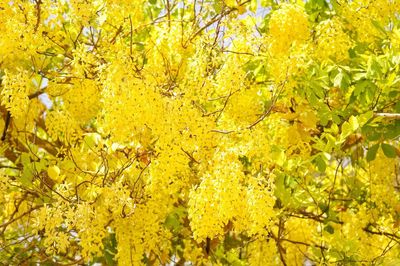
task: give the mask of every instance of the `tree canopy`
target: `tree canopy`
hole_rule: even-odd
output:
[[[100,263],[104,265],[297,265],[309,264],[366,265],[400,265],[400,251],[400,1],[396,0],[260,0],[14,0],[0,2],[0,134],[0,263],[10,265],[64,265]]]

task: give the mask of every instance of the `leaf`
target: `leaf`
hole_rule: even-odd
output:
[[[28,186],[32,185],[33,176],[33,172],[32,171],[29,167],[25,167],[21,176],[19,179],[19,180],[24,186]]]
[[[396,148],[389,144],[383,143],[381,145],[382,150],[386,157],[391,158],[395,158],[397,154],[396,152]]]
[[[358,96],[364,92],[366,87],[368,86],[370,82],[367,80],[363,80],[355,84],[355,88],[353,93],[354,93],[355,96]]]
[[[318,85],[320,84],[313,84],[311,85],[316,96],[321,99],[324,99],[325,95],[324,90],[321,86]]]
[[[395,111],[398,113],[400,113],[400,101],[396,103],[395,107]]]
[[[340,89],[342,82],[344,76],[342,72],[340,71],[335,77],[333,83],[333,84],[335,87],[339,87]]]
[[[51,179],[56,180],[58,179],[60,173],[60,169],[55,165],[48,167],[48,174]]]
[[[326,168],[327,165],[326,165],[325,161],[321,155],[318,155],[315,159],[314,161],[317,167],[319,172],[325,172]]]
[[[333,81],[333,85],[336,87],[343,89],[347,89],[349,85],[350,79],[349,81],[349,76],[341,70],[340,69],[338,73],[335,77]]]
[[[372,23],[375,27],[376,28],[382,33],[386,35],[387,35],[387,31],[382,27],[378,21],[374,20],[371,21]]]
[[[368,60],[367,65],[367,78],[375,78],[382,74],[381,67],[376,59],[377,58],[375,58],[371,56]]]
[[[334,233],[334,229],[331,225],[327,224],[329,225],[325,226],[324,230],[329,233],[332,234]]]
[[[99,142],[101,138],[101,136],[99,134],[95,133],[87,133],[84,138],[84,142],[89,149],[93,149]]]
[[[276,146],[273,146],[271,150],[271,155],[275,163],[280,166],[283,166],[286,160],[286,158],[284,150]]]
[[[371,111],[369,111],[365,113],[360,115],[358,118],[358,121],[360,126],[364,126],[372,117],[373,119],[373,112]]]
[[[355,116],[351,116],[349,119],[349,122],[352,130],[355,131],[359,128],[359,124],[357,118]]]
[[[30,157],[29,153],[22,153],[20,159],[21,157],[21,163],[22,163],[24,167],[28,167],[30,164]]]
[[[285,175],[283,174],[279,174],[278,176],[277,174],[275,186],[274,193],[278,200],[277,202],[279,202],[284,205],[282,206],[287,206],[289,203],[291,198],[291,194],[289,190],[286,188],[285,181]]]
[[[376,144],[370,147],[367,152],[366,158],[368,162],[373,161],[376,157],[377,152],[379,148],[380,144],[378,144],[380,143]]]
[[[349,122],[345,121],[342,125],[341,130],[342,128],[341,137],[343,139],[344,139],[352,133],[352,127]]]
[[[235,0],[224,0],[225,4],[229,7],[235,7],[237,4]]]

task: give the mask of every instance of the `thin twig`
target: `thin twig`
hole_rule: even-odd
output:
[[[288,73],[286,73],[286,78],[282,83],[280,87],[275,96],[274,95],[271,104],[267,110],[254,122],[250,125],[249,124],[248,129],[251,129],[266,118],[271,112],[278,99],[280,95],[283,91],[286,84],[288,80]]]
[[[117,30],[114,36],[110,41],[111,44],[115,44],[116,39],[122,31],[123,29],[123,28],[121,25]]]
[[[209,131],[212,132],[224,134],[229,134],[235,132],[234,130],[221,130],[213,129]]]
[[[193,157],[193,155],[188,152],[181,147],[181,149],[191,160],[192,161],[198,164],[200,163]]]

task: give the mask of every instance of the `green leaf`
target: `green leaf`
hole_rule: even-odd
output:
[[[365,135],[366,136],[368,141],[378,141],[382,136],[381,128],[376,126],[377,125],[371,124],[367,124],[369,125],[365,125],[362,129],[363,135]]]
[[[325,226],[324,230],[331,234],[335,233],[334,232],[334,228],[330,225],[326,225],[328,226]]]
[[[333,81],[333,85],[336,87],[343,89],[347,89],[349,85],[350,81],[350,79],[348,75],[340,69],[338,72],[338,74],[334,77]]]
[[[360,115],[358,118],[358,123],[359,121],[360,126],[364,126],[369,120],[373,118],[373,112],[371,111],[369,111],[365,113]]]
[[[359,128],[359,124],[357,118],[355,116],[351,116],[349,119],[349,122],[352,130],[355,131]]]
[[[395,158],[397,154],[396,153],[396,148],[389,144],[383,143],[381,145],[382,150],[386,157],[391,158]]]
[[[396,103],[395,107],[395,111],[398,113],[400,113],[400,101]]]
[[[368,60],[367,65],[367,78],[377,78],[381,73],[382,75],[381,67],[377,61],[377,59],[371,56]]]
[[[271,150],[271,155],[275,163],[280,166],[283,166],[284,162],[285,164],[286,158],[285,153],[283,149],[282,149],[277,146],[273,146]]]
[[[95,133],[87,133],[84,138],[84,142],[89,149],[93,149],[99,142],[101,138],[101,136],[99,134]]]
[[[318,98],[323,99],[324,99],[325,95],[324,90],[323,88],[317,85],[318,86],[313,86],[314,93],[315,93]]]
[[[400,121],[397,121],[392,124],[387,125],[384,129],[383,135],[385,139],[394,139],[399,137],[400,135]]]
[[[289,203],[292,196],[289,190],[286,188],[285,181],[286,178],[284,174],[278,174],[276,178],[275,188],[274,193],[277,198],[283,206],[287,206]]]
[[[164,225],[171,230],[177,232],[180,230],[181,226],[179,220],[179,219],[176,214],[171,214],[169,215],[168,215],[165,221]]]
[[[358,96],[364,92],[367,86],[371,84],[372,83],[368,80],[363,80],[361,81],[356,83],[355,86],[354,92],[353,92],[355,96]]]
[[[372,23],[375,27],[376,28],[384,34],[387,35],[387,32],[378,21],[374,20],[371,21]]]
[[[37,172],[41,172],[43,170],[47,169],[48,163],[46,160],[41,160],[38,162],[33,162],[34,170],[35,168]]]
[[[325,172],[326,168],[326,166],[327,166],[325,161],[322,156],[323,155],[320,155],[316,157],[314,161],[317,167],[319,172]]]
[[[346,121],[342,124],[341,130],[342,128],[341,137],[343,140],[352,133],[352,127],[350,123]]]
[[[33,177],[33,173],[30,167],[24,167],[23,172],[19,179],[19,180],[21,183],[23,185],[27,187],[31,186],[32,184]]]
[[[376,157],[377,152],[380,145],[379,143],[377,144],[376,144],[370,147],[367,152],[366,158],[368,162],[373,161]]]
[[[340,71],[335,77],[333,83],[333,84],[335,87],[339,87],[340,89],[342,82],[344,76],[342,72]]]
[[[25,168],[26,167],[29,165],[30,165],[30,157],[29,153],[22,153],[20,159],[21,157],[21,162]]]

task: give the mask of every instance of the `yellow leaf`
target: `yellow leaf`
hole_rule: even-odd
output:
[[[59,175],[60,173],[60,169],[55,165],[51,166],[49,166],[48,170],[48,174],[50,178],[54,180],[58,180]]]
[[[224,0],[225,4],[229,7],[235,7],[237,4],[235,0]]]

